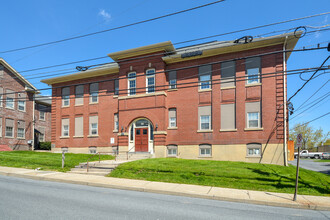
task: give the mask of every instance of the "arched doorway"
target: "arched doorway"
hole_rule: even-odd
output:
[[[148,119],[144,118],[138,118],[131,123],[129,131],[129,152],[146,152],[153,153],[153,126],[151,122]]]

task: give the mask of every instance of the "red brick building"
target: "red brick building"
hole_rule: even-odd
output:
[[[37,89],[2,58],[0,58],[0,145],[7,146],[14,150],[28,150],[33,148],[35,142],[34,138],[36,129],[38,125],[39,118],[36,118],[35,115],[43,114],[43,110],[35,108],[35,102],[34,100],[35,94],[40,93]],[[50,130],[50,109],[48,111],[48,118],[45,119],[45,130]],[[50,131],[49,134],[45,136],[45,140],[50,140]],[[48,102],[48,108],[50,108],[50,103]]]
[[[284,85],[283,70],[290,53],[286,53],[284,61],[283,49],[293,49],[298,39],[292,33],[270,37],[255,39],[248,43],[242,42],[213,42],[176,49],[170,41],[108,54],[115,62],[73,74],[44,80],[41,81],[52,86],[52,143],[54,152],[65,150],[72,152],[112,152],[113,148],[118,146],[120,152],[147,152],[156,157],[200,158],[205,159],[256,162],[284,164],[284,128],[283,123]]]

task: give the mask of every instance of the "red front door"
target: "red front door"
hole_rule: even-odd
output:
[[[138,152],[147,152],[148,150],[148,128],[135,128],[135,151]]]

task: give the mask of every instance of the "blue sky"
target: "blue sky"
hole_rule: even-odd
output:
[[[170,40],[174,43],[266,24],[326,12],[330,7],[330,0],[278,0],[274,1],[254,0],[249,1],[241,0],[227,0],[222,3],[155,21],[127,28],[80,39],[47,46],[9,53],[0,53],[0,57],[4,59],[18,71],[22,71],[47,66],[104,56],[108,53]],[[104,0],[91,1],[83,0],[58,0],[54,1],[34,0],[1,1],[1,8],[0,19],[2,23],[0,38],[0,51],[8,50],[38,44],[111,28],[163,15],[185,9],[212,2],[212,0],[175,0],[124,0],[120,1]],[[216,40],[220,41],[236,39],[246,35],[256,36],[274,31],[297,27],[302,25],[316,27],[330,24],[330,15],[318,17],[260,29],[194,42],[199,43]],[[288,69],[315,67],[319,66],[330,53],[325,50],[316,50],[318,51],[293,53],[288,62]],[[40,83],[41,78],[49,78],[49,73],[44,72],[66,69],[73,69],[77,65],[88,65],[112,61],[110,58],[95,61],[49,69],[41,71],[23,72],[21,74],[39,89],[47,88],[46,84]],[[328,74],[323,74],[309,83],[292,101],[295,108],[299,106],[322,85],[330,79]],[[299,122],[304,122],[315,118],[329,111],[329,97],[290,121],[290,127]],[[323,31],[309,34],[299,40],[296,48],[329,41],[330,31]],[[288,94],[289,98],[304,82],[298,75],[288,76]],[[310,124],[316,128],[322,127],[326,131],[330,130],[329,115]],[[310,100],[312,101],[329,92],[330,81]],[[49,95],[51,90],[43,91],[43,95]],[[302,76],[306,79],[311,73],[307,73]],[[316,30],[308,27],[307,31]],[[326,65],[330,65],[329,60]]]

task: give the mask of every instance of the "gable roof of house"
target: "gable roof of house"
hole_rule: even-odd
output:
[[[2,65],[17,77],[17,79],[24,83],[26,87],[26,91],[34,92],[36,93],[40,93],[40,91],[35,87],[19,73],[10,65],[2,58],[0,58],[0,64]]]

